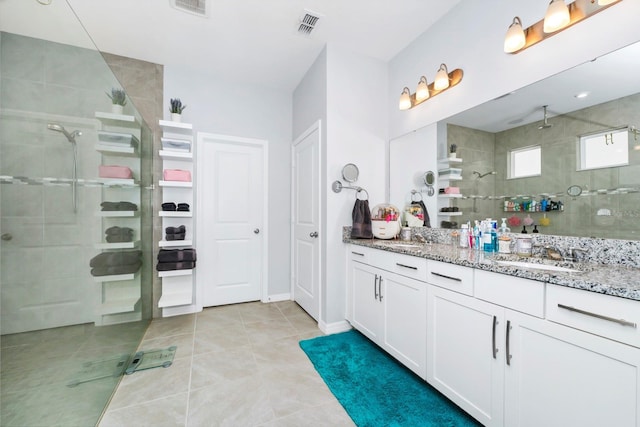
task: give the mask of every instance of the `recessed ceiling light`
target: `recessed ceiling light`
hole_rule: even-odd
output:
[[[578,99],[586,98],[589,94],[589,92],[580,92],[573,96]]]

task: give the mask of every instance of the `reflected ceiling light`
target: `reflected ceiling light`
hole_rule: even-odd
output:
[[[564,0],[551,0],[544,18],[523,30],[520,18],[516,16],[509,27],[504,40],[504,51],[507,53],[518,53],[592,16],[609,7],[618,3],[623,0],[577,0],[567,5]]]
[[[433,83],[428,84],[426,76],[421,76],[415,94],[411,94],[409,88],[405,87],[402,92],[399,101],[399,110],[405,110],[410,109],[456,85],[462,80],[463,72],[461,69],[456,69],[449,73],[445,64],[443,62],[440,66]]]
[[[570,16],[569,9],[563,0],[551,0],[545,15],[543,29],[544,33],[553,33],[567,26],[570,22]]]
[[[422,75],[417,86],[415,97],[417,102],[421,102],[429,98],[430,96],[429,90],[426,77]]]
[[[517,51],[523,48],[526,42],[526,38],[525,35],[520,18],[515,16],[512,23],[509,27],[507,33],[505,37],[504,46],[504,51],[507,53],[512,53]]]
[[[448,71],[446,65],[442,63],[435,77],[434,82],[434,89],[439,90],[443,90],[449,87],[449,78]]]
[[[400,97],[399,104],[399,109],[402,110],[406,110],[411,108],[412,106],[411,96],[410,91],[408,87],[405,87],[402,92]]]
[[[580,99],[588,97],[589,93],[590,92],[581,92],[574,95],[575,98]]]

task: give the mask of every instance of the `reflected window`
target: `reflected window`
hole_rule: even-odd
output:
[[[509,179],[539,176],[541,175],[541,146],[532,146],[508,151],[508,177]]]
[[[578,170],[585,170],[627,165],[629,162],[629,137],[627,128],[621,128],[623,129],[609,130],[602,132],[580,136],[579,143],[579,166]]]

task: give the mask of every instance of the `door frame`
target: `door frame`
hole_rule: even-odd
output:
[[[295,241],[294,237],[295,221],[295,170],[296,166],[295,159],[295,154],[296,146],[302,142],[305,138],[315,131],[318,130],[318,158],[317,162],[319,176],[318,177],[318,205],[319,209],[318,216],[318,243],[319,247],[318,254],[319,258],[318,281],[318,324],[323,323],[323,318],[322,303],[324,295],[324,249],[325,245],[323,221],[324,219],[323,189],[324,187],[322,178],[323,174],[323,147],[321,119],[319,119],[292,141],[291,150],[291,178],[290,211],[290,246],[291,250],[290,259],[290,290],[291,300],[295,302],[295,284],[294,280],[295,264]]]
[[[197,200],[202,200],[203,185],[199,185],[202,169],[198,166],[203,165],[205,160],[197,157],[198,147],[206,143],[226,143],[232,145],[245,145],[259,147],[262,149],[263,158],[262,171],[262,192],[263,196],[262,201],[263,222],[261,231],[262,235],[262,265],[261,288],[261,302],[268,302],[269,252],[268,253],[269,241],[269,214],[268,207],[269,193],[268,195],[269,184],[268,180],[269,174],[269,159],[268,140],[202,132],[198,132],[195,154],[196,161],[195,165],[197,180],[196,178],[195,201],[197,207]],[[196,305],[198,311],[202,311],[203,307],[202,301],[203,293],[200,287],[196,286]],[[197,249],[197,242],[198,238],[197,233],[198,227],[205,219],[198,216],[195,219],[194,245]],[[197,284],[197,269],[194,271],[196,284]]]

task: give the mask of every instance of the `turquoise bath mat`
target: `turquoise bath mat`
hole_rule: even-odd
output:
[[[411,427],[447,427],[480,426],[477,422],[453,403],[358,332],[353,330],[348,332],[320,337],[300,342],[300,346],[307,355],[320,375],[358,427],[402,426]]]

